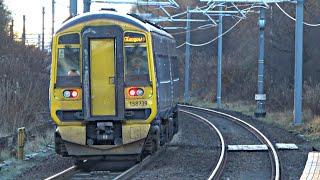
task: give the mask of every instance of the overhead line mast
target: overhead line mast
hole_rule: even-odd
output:
[[[44,23],[45,9],[45,7],[42,7],[42,48],[41,49],[43,52],[44,48],[44,32],[45,28]]]
[[[51,35],[53,39],[54,34],[54,30],[55,16],[55,0],[52,0],[52,34]]]
[[[25,45],[26,41],[26,31],[25,27],[26,21],[26,15],[23,15],[23,27],[22,40],[22,44]]]

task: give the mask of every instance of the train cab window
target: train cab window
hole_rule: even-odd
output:
[[[125,47],[126,61],[125,66],[126,64],[125,71],[125,81],[127,85],[148,85],[149,83],[149,79],[148,58],[146,43],[146,40],[144,35],[136,33],[126,33],[124,39]]]
[[[80,82],[80,49],[78,48],[71,48],[71,47],[67,45],[63,48],[59,48],[58,51],[57,75],[57,85],[68,86],[76,86],[81,83]]]
[[[58,44],[78,44],[80,43],[80,39],[79,34],[75,33],[71,33],[73,34],[68,34],[60,36],[58,40]]]

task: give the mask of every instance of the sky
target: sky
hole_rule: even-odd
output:
[[[4,0],[4,3],[11,12],[14,20],[14,31],[20,39],[21,37],[23,25],[23,15],[26,15],[26,38],[28,44],[36,44],[38,41],[38,34],[42,34],[42,7],[45,7],[45,38],[46,44],[49,44],[51,40],[52,24],[52,0]],[[55,0],[55,31],[69,15],[69,0]],[[115,5],[99,3],[92,3],[91,7],[91,11],[98,11],[102,8],[115,8],[118,12],[122,13],[126,13],[130,11],[132,5]],[[78,14],[81,14],[83,10],[82,0],[78,0]]]

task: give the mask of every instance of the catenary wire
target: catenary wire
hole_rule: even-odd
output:
[[[211,25],[207,27],[198,27],[191,30],[189,30],[181,32],[174,33],[170,33],[171,35],[175,35],[184,34],[188,32],[192,32],[206,29],[209,29],[216,26],[217,25],[212,25],[214,24]]]
[[[235,23],[235,24],[222,34],[218,36],[207,42],[199,44],[195,44],[186,42],[176,47],[177,48],[179,48],[187,44],[188,45],[196,47],[204,46],[209,44],[215,41],[219,38],[223,36],[229,32],[239,24],[243,19],[238,19],[240,20]]]
[[[204,46],[209,44],[215,41],[219,38],[223,36],[229,32],[237,26],[243,19],[244,18],[240,18],[239,21],[238,20],[235,24],[222,34],[218,36],[207,42],[199,44],[196,44],[185,42],[181,44],[176,47],[177,49],[182,47],[187,44],[188,45],[196,47]],[[254,3],[251,7],[245,9],[248,11],[249,11],[254,8],[255,8],[255,7]],[[246,15],[248,13],[247,11]]]
[[[296,21],[296,18],[295,18],[290,15],[277,3],[276,2],[276,6],[288,17],[294,21]],[[320,24],[312,24],[310,23],[304,22],[302,23],[308,26],[315,27],[319,27],[320,25]]]

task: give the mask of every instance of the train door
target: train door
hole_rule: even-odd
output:
[[[113,38],[107,38],[103,39],[89,39],[90,53],[89,51],[90,57],[90,84],[91,90],[90,88],[91,98],[91,114],[94,116],[98,116],[109,115],[113,116],[116,114],[115,99],[115,92],[116,90],[114,82],[115,72],[115,46]]]
[[[100,27],[88,27],[84,28],[82,36],[83,48],[83,107],[84,117],[86,121],[109,120],[123,120],[124,116],[124,79],[123,41],[123,32],[121,28],[117,26],[104,26]]]

